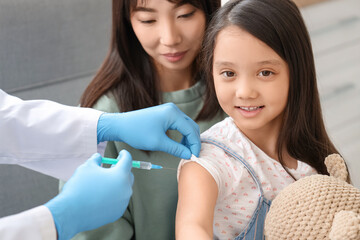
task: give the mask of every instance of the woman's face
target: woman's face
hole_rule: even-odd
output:
[[[175,70],[181,70],[188,69],[192,64],[199,52],[203,38],[206,24],[206,20],[204,12],[190,4],[177,5],[166,0],[151,0],[141,1],[139,0],[137,6],[131,10],[131,23],[134,31],[139,41],[144,49],[150,56],[156,65],[166,69]]]
[[[219,33],[216,39],[216,45],[214,50],[213,69],[213,75],[216,92],[219,103],[226,113],[233,118],[236,124],[242,131],[246,133],[253,130],[264,130],[279,129],[282,123],[283,113],[287,103],[289,88],[289,71],[287,63],[271,48],[263,42],[247,32],[235,26],[228,26]]]

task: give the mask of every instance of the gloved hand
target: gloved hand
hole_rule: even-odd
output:
[[[199,128],[197,124],[192,119],[187,116],[173,103],[167,103],[157,106],[143,109],[124,113],[105,113],[100,116],[97,129],[98,135],[98,142],[107,141],[121,141],[126,143],[135,148],[143,150],[159,151],[163,151],[184,159],[189,159],[193,153],[196,156],[198,156],[201,148]],[[165,132],[170,129],[177,130],[183,135],[183,141],[179,143],[169,138]]]
[[[132,186],[134,178],[131,172],[132,164],[132,158],[129,152],[122,150],[119,155],[119,161],[113,168],[101,168],[101,158],[100,154],[95,154],[83,164],[77,168],[74,174],[64,186],[60,194],[45,204],[49,209],[53,216],[57,231],[59,240],[69,239],[79,232],[95,229],[103,225],[113,222],[122,216],[129,202],[132,192]]]

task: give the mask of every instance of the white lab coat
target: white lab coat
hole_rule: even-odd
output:
[[[57,234],[54,222],[51,213],[47,207],[43,206],[40,206],[21,213],[3,218],[0,219],[0,239],[3,240],[57,240]]]
[[[63,180],[68,180],[76,168],[89,158],[93,153],[97,152],[97,122],[102,112],[92,109],[65,106],[54,102],[43,100],[23,101],[20,99],[9,95],[0,89],[0,164],[15,164],[23,166]],[[44,205],[21,213],[0,219],[0,240],[29,239],[34,240],[41,239],[56,239],[56,231],[52,216],[49,210]]]
[[[93,153],[97,152],[97,123],[102,112],[88,108],[71,107],[62,105],[54,102],[43,100],[39,100],[23,101],[20,99],[9,95],[0,89],[0,164],[16,164],[54,177],[63,180],[68,180],[76,168],[89,158]]]

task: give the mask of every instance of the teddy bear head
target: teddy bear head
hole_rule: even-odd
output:
[[[360,239],[360,190],[346,182],[348,174],[346,168],[344,160],[337,154],[332,154],[325,159],[325,163],[329,172],[330,176],[322,175],[315,175],[306,177],[296,181],[285,188],[279,193],[273,201],[266,217],[264,230],[266,239],[290,239],[294,240],[301,239],[329,239],[333,240],[356,239]]]

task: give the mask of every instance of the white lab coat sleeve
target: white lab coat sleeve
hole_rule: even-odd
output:
[[[97,152],[97,125],[99,117],[103,112],[94,109],[65,106],[51,101],[43,100],[38,100],[24,101],[16,97],[8,95],[0,89],[0,164],[17,164],[43,173],[65,181],[69,179],[76,168],[89,158],[93,153]]]
[[[51,213],[47,207],[44,206],[40,206],[35,208],[28,210],[18,214],[6,217],[0,219],[0,239],[3,240],[57,240],[57,234],[54,222]]]

